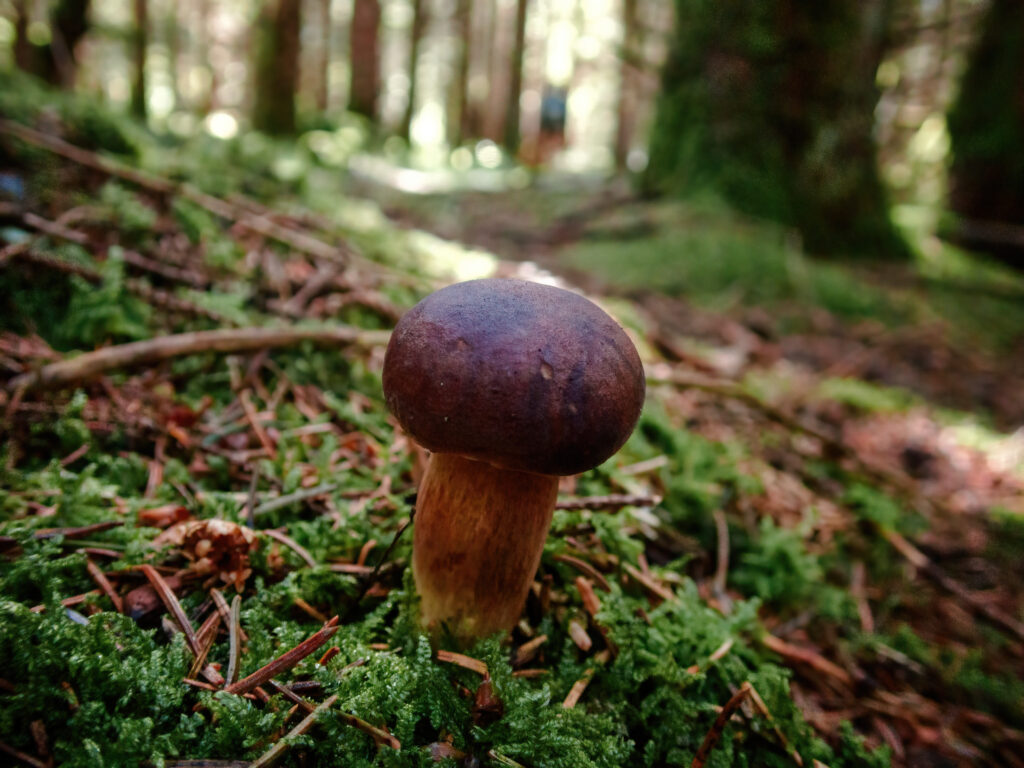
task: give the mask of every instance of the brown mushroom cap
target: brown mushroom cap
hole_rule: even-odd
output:
[[[549,286],[511,279],[484,279],[455,284],[435,292],[414,307],[398,322],[386,351],[382,386],[389,408],[409,434],[432,452],[453,453],[508,469],[551,475],[572,475],[597,466],[620,448],[636,425],[644,400],[645,382],[640,356],[620,326],[599,307],[577,294]]]

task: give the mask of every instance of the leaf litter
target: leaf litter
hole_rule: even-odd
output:
[[[421,453],[397,428],[380,400],[379,373],[387,327],[436,281],[389,258],[387,231],[372,238],[291,206],[205,192],[16,123],[0,124],[3,170],[26,177],[28,197],[5,205],[2,254],[4,317],[0,348],[4,382],[0,547],[0,750],[26,765],[506,765],[510,766],[1023,764],[1024,658],[1019,465],[956,441],[929,406],[888,410],[829,395],[827,365],[800,374],[799,387],[770,345],[742,334],[743,357],[692,352],[690,337],[641,306],[629,315],[650,367],[651,394],[637,431],[617,457],[581,477],[568,478],[523,616],[507,642],[490,639],[460,652],[434,647],[419,630],[408,562]],[[42,152],[60,187],[35,171]]]

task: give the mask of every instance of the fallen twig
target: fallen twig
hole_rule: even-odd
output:
[[[697,751],[691,763],[691,768],[703,768],[711,752],[721,739],[726,725],[731,717],[749,696],[751,688],[749,682],[744,682],[738,691],[730,697],[718,715]]]
[[[235,683],[229,684],[224,690],[230,693],[240,694],[250,691],[284,671],[293,667],[324,644],[331,637],[335,634],[338,628],[338,617],[335,616],[313,635],[295,647],[247,677]]]
[[[229,685],[233,685],[237,680],[241,650],[241,636],[240,617],[241,595],[236,595],[233,599],[230,608],[228,625],[229,635],[229,656],[225,679]]]
[[[724,511],[720,509],[716,509],[713,514],[717,534],[716,569],[712,584],[712,592],[725,613],[730,613],[732,608],[732,602],[726,590],[729,561],[730,544],[728,526]]]
[[[32,242],[15,244],[0,251],[0,268],[16,257],[19,261],[26,262],[51,270],[67,274],[76,275],[92,283],[102,283],[103,277],[99,271],[85,265],[73,263],[35,247]],[[221,314],[181,298],[167,291],[153,287],[147,282],[132,278],[126,278],[122,284],[126,291],[153,305],[169,311],[201,317],[223,324],[234,324]]]
[[[606,592],[611,592],[610,585],[605,577],[589,563],[579,558],[565,554],[557,554],[553,558],[560,562],[566,563],[594,581]]]
[[[356,263],[402,280],[406,284],[410,283],[409,276],[381,264],[377,264],[356,253],[349,244],[332,245],[304,232],[284,227],[270,219],[267,210],[254,204],[240,205],[209,195],[188,184],[178,183],[131,168],[121,163],[73,145],[61,139],[35,130],[27,126],[7,120],[0,120],[0,132],[47,150],[83,166],[120,179],[160,195],[178,195],[200,206],[216,216],[235,223],[242,228],[283,244],[294,250],[325,261],[343,264]]]
[[[156,569],[147,564],[136,566],[147,578],[164,604],[184,633],[189,646],[194,656],[198,657],[202,651],[195,632],[179,602],[170,587]]]
[[[788,660],[805,664],[826,675],[837,680],[847,686],[852,686],[853,680],[850,674],[845,670],[813,650],[791,644],[769,633],[765,633],[760,639],[761,643],[771,651]]]
[[[339,483],[324,483],[313,487],[300,490],[265,502],[255,507],[252,513],[253,518],[264,515],[298,502],[323,496],[339,488]]]
[[[86,381],[112,370],[150,364],[186,355],[214,352],[223,353],[236,353],[276,347],[290,346],[306,341],[321,344],[353,345],[364,347],[378,346],[387,342],[390,334],[385,331],[367,331],[343,326],[324,328],[268,328],[258,327],[194,332],[165,336],[152,339],[107,347],[49,364],[34,372],[20,375],[8,381],[6,387],[9,392],[14,392],[61,387]]]
[[[678,599],[673,592],[658,582],[650,576],[641,572],[629,563],[625,563],[623,566],[626,572],[640,584],[650,592],[665,601],[672,602],[678,602]]]
[[[33,533],[32,539],[48,539],[60,536],[66,539],[84,538],[94,533],[100,532],[123,526],[123,521],[112,520],[79,527],[67,527],[39,529]]]
[[[629,506],[650,508],[658,505],[662,500],[660,496],[640,494],[610,494],[610,495],[586,497],[562,498],[557,500],[554,508],[564,510],[590,510],[618,508]]]
[[[118,613],[124,613],[124,606],[123,601],[103,572],[92,560],[86,557],[86,567],[90,575],[106,596],[110,599]]]
[[[47,768],[47,764],[25,753],[10,746],[4,742],[0,740],[0,751],[4,752],[21,761],[35,768]]]
[[[717,649],[708,657],[708,665],[725,657],[731,650],[735,642],[733,638],[729,638]],[[691,674],[698,674],[701,670],[700,664],[694,664],[687,668],[687,672]]]
[[[266,529],[261,532],[266,535],[291,549],[311,568],[317,567],[317,564],[310,553],[293,539],[283,532],[275,529]]]
[[[974,612],[1014,636],[1019,640],[1024,641],[1024,624],[980,599],[972,592],[949,576],[935,563],[900,534],[890,529],[880,526],[876,526],[882,536],[907,560],[931,579],[939,586],[964,602]]]
[[[250,768],[265,768],[276,763],[290,746],[290,740],[307,732],[313,725],[321,714],[334,705],[338,698],[336,694],[330,696],[321,703],[281,739],[276,742],[273,747],[250,764]]]

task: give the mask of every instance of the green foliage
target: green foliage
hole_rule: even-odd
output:
[[[125,284],[124,264],[117,247],[111,247],[106,260],[98,265],[103,281],[97,286],[76,275],[70,277],[71,293],[66,312],[56,338],[58,345],[65,348],[82,347],[92,347],[108,341],[126,341],[142,339],[152,335],[148,325],[152,314],[152,307],[127,291]]]
[[[45,112],[51,120],[55,114],[63,125],[66,140],[88,149],[107,151],[131,157],[135,156],[144,137],[140,128],[125,117],[108,109],[93,96],[53,90],[38,80],[17,69],[3,71],[4,86],[0,90],[0,114],[7,119],[30,125],[36,124],[41,113]]]
[[[822,380],[816,390],[823,397],[855,408],[868,413],[883,412],[902,412],[921,402],[919,398],[909,391],[890,387],[885,387],[859,379],[849,378],[831,378]]]
[[[761,518],[758,534],[741,555],[742,567],[735,571],[733,582],[743,594],[756,595],[765,601],[791,607],[806,606],[821,584],[823,570],[818,558],[806,551],[805,536],[801,531],[777,526],[771,518]]]
[[[895,298],[852,273],[847,266],[809,261],[783,229],[770,223],[747,219],[718,205],[690,201],[663,205],[653,212],[653,224],[657,229],[652,234],[622,240],[588,239],[569,247],[563,255],[569,266],[595,274],[609,283],[628,289],[647,289],[684,297],[716,310],[757,305],[769,307],[783,317],[796,303],[805,313],[807,306],[818,306],[846,320],[876,319],[891,324],[907,319],[907,312]]]
[[[156,211],[142,202],[136,193],[117,181],[108,181],[99,192],[99,200],[116,224],[120,233],[126,236],[130,241],[137,242],[152,233],[157,217]]]

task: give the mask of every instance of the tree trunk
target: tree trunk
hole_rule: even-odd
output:
[[[617,111],[617,118],[614,151],[615,168],[620,171],[625,170],[634,128],[633,122],[636,106],[637,87],[634,62],[641,54],[641,33],[637,16],[637,0],[622,0],[623,39],[620,55],[620,78]]]
[[[1024,6],[1017,0],[992,0],[975,47],[970,55],[957,100],[949,114],[949,127],[952,143],[953,161],[950,173],[950,207],[961,217],[967,220],[958,235],[967,244],[1024,267],[1024,251],[1019,232],[1016,238],[999,237],[996,233],[1007,230],[1007,225],[1024,225],[1024,94]]]
[[[27,0],[16,0],[14,4],[15,16],[15,33],[14,56],[15,63],[18,68],[29,73],[36,74],[33,47],[28,39],[27,31],[29,22]]]
[[[510,72],[508,98],[503,143],[507,152],[514,157],[518,152],[520,137],[520,100],[522,85],[522,72],[525,49],[525,31],[528,0],[517,0],[515,26],[515,41],[510,60]]]
[[[15,61],[20,68],[64,89],[74,88],[77,66],[75,50],[79,42],[88,30],[88,20],[89,0],[60,0],[51,8],[50,19],[51,41],[43,46],[35,46],[27,38],[28,20],[26,1],[15,5],[17,13],[16,26]]]
[[[255,72],[256,82],[253,112],[253,126],[258,130],[277,135],[286,135],[295,133],[295,95],[298,84],[301,18],[301,0],[270,0],[264,4],[258,21]]]
[[[349,110],[363,115],[375,122],[377,117],[377,96],[380,73],[379,29],[381,16],[381,8],[379,0],[355,0],[350,27],[350,57],[351,79],[349,98]]]
[[[132,39],[132,51],[133,73],[131,99],[131,110],[134,116],[144,121],[147,115],[145,66],[148,41],[148,27],[149,23],[148,0],[134,0],[134,17],[135,27]]]
[[[648,191],[716,192],[740,210],[800,228],[809,251],[822,254],[859,254],[905,258],[908,250],[893,228],[877,170],[873,134],[873,113],[878,97],[874,76],[882,57],[892,15],[892,0],[837,0],[827,3],[810,3],[799,0],[676,0],[678,22],[665,69],[644,183]]]
[[[399,130],[399,135],[409,141],[411,125],[415,112],[416,105],[417,65],[422,40],[428,19],[424,0],[412,0],[413,10],[413,18],[410,33],[410,41],[408,71],[409,84],[407,104]]]
[[[314,101],[316,108],[320,113],[327,112],[329,105],[329,77],[331,53],[332,26],[331,19],[331,0],[318,0],[320,37],[315,66],[315,78]]]
[[[458,146],[470,135],[469,81],[472,50],[473,25],[472,20],[472,0],[458,0],[456,11],[456,25],[459,41],[459,50],[453,86],[453,96],[449,135],[453,145]]]

